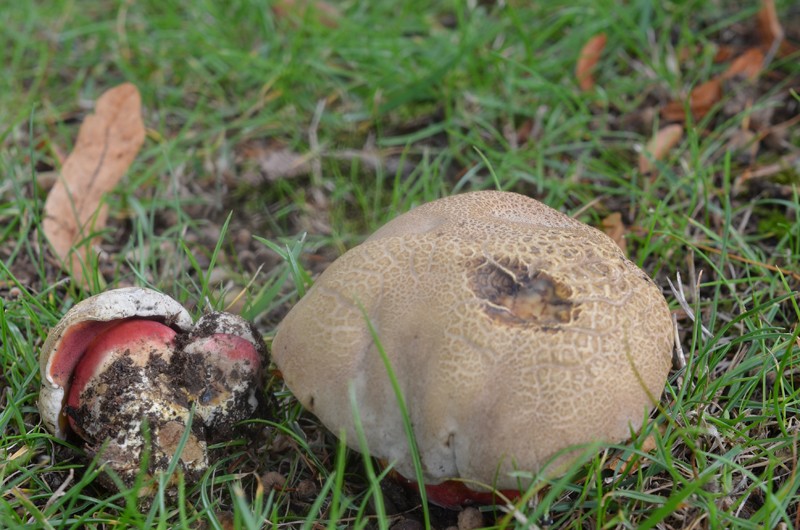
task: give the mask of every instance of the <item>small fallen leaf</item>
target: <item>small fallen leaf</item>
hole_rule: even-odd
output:
[[[705,116],[716,103],[721,99],[722,93],[722,85],[720,79],[713,79],[694,88],[691,92],[689,98],[689,108],[694,119],[698,120]],[[685,118],[685,109],[683,101],[672,101],[663,108],[661,113],[663,118],[670,121],[683,121]]]
[[[627,245],[625,237],[627,233],[627,229],[622,220],[621,213],[615,212],[607,216],[602,221],[602,226],[603,232],[611,238],[621,249],[627,257]]]
[[[730,59],[734,56],[735,52],[733,46],[723,45],[718,45],[717,49],[713,58],[713,63],[721,63],[726,61]]]
[[[759,48],[751,48],[734,59],[721,77],[724,81],[738,76],[751,81],[757,79],[763,67],[765,55]]]
[[[679,63],[682,64],[689,60],[695,59],[703,55],[703,50],[702,45],[698,44],[692,45],[681,45],[677,48],[676,53],[677,58]]]
[[[715,104],[721,99],[722,91],[721,82],[717,79],[713,79],[694,88],[690,94],[690,108],[695,119],[699,119],[706,115]]]
[[[576,66],[575,73],[580,89],[585,92],[591,90],[595,85],[595,81],[593,76],[593,72],[606,45],[607,41],[607,36],[603,32],[590,39],[582,48]]]
[[[308,10],[311,9],[312,15],[317,16],[320,23],[329,28],[336,28],[341,15],[338,9],[334,6],[322,0],[275,0],[271,6],[276,17],[281,18],[294,18],[302,21],[305,17]]]
[[[518,146],[525,145],[528,141],[533,130],[534,126],[534,121],[531,119],[526,119],[518,126],[515,132],[516,134],[516,142]]]
[[[634,463],[629,470],[630,473],[636,470],[642,465],[647,465],[648,460],[644,459],[639,461],[635,461],[638,457],[638,453],[631,453],[627,458],[623,460],[621,455],[617,454],[607,461],[603,467],[608,470],[615,470],[626,467]],[[649,434],[642,442],[640,450],[643,453],[651,453],[658,447],[658,443],[654,434]],[[666,431],[665,425],[659,425],[657,428],[662,437]]]
[[[260,167],[269,182],[287,178],[292,178],[301,175],[309,174],[311,156],[307,155],[301,155],[286,147],[266,152],[258,161]]]
[[[753,131],[742,128],[734,131],[726,145],[726,152],[734,153],[738,162],[745,164],[749,164],[755,161],[760,145],[759,135]]]
[[[310,174],[311,170],[310,160],[313,158],[312,154],[299,154],[284,144],[276,141],[271,141],[267,143],[250,143],[243,146],[239,153],[241,160],[254,162],[260,171],[254,172],[247,172],[236,177],[252,185],[259,185],[265,180],[270,182]]]
[[[762,42],[767,48],[771,47],[776,40],[783,40],[784,36],[784,31],[778,18],[776,8],[773,0],[762,0],[762,6],[757,15],[758,32]]]
[[[682,138],[684,130],[682,126],[678,124],[672,124],[664,127],[655,133],[639,156],[639,170],[643,173],[649,173],[653,168],[653,162],[662,160],[669,152]]]
[[[76,281],[83,283],[85,266],[88,262],[95,233],[104,227],[107,217],[107,208],[100,206],[103,195],[114,188],[135,158],[144,141],[145,133],[141,115],[141,97],[134,84],[126,83],[106,91],[97,101],[94,114],[87,116],[80,128],[74,148],[64,163],[59,177],[49,193],[45,203],[42,229],[54,252],[60,260],[64,269],[75,277]]]
[[[781,57],[786,57],[800,51],[797,45],[789,41],[785,36],[785,32],[779,20],[775,6],[774,0],[762,0],[762,6],[757,15],[757,23],[758,33],[763,47],[773,53],[777,51],[777,55]],[[774,46],[777,46],[777,50],[772,50]]]

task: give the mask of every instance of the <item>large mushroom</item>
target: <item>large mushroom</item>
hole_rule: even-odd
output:
[[[555,474],[574,461],[578,444],[624,441],[640,427],[662,393],[670,367],[673,341],[670,313],[661,291],[605,234],[523,195],[486,191],[454,196],[422,205],[386,224],[360,245],[341,256],[320,277],[279,326],[271,352],[291,392],[334,433],[345,432],[348,445],[359,450],[348,388],[353,389],[370,454],[392,463],[401,476],[414,479],[414,468],[397,399],[370,328],[371,323],[401,388],[415,434],[429,497],[440,505],[457,505],[479,483],[510,490],[527,487],[514,470]],[[449,479],[463,479],[453,488]]]
[[[251,416],[258,406],[261,368],[265,360],[266,349],[260,337],[247,322],[240,317],[226,313],[208,313],[194,323],[186,310],[176,300],[150,289],[132,287],[108,291],[89,298],[75,305],[50,332],[40,353],[42,385],[38,404],[44,426],[60,439],[74,435],[83,440],[90,456],[96,455],[129,486],[134,483],[147,454],[147,470],[152,476],[168,469],[171,460],[177,457],[183,469],[193,478],[209,466],[207,443],[221,441],[230,436],[236,423]],[[193,407],[196,415],[181,447]],[[145,497],[151,492],[145,488],[139,493]]]

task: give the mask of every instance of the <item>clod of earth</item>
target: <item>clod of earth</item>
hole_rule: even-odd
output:
[[[660,289],[605,234],[529,198],[517,194],[487,191],[458,195],[421,206],[393,220],[332,264],[279,326],[271,353],[293,394],[334,433],[345,432],[348,445],[359,450],[348,389],[354,393],[370,454],[392,463],[400,474],[413,480],[414,470],[398,402],[367,320],[372,324],[401,388],[416,437],[429,498],[443,506],[492,499],[475,482],[506,490],[524,489],[528,483],[512,473],[518,470],[556,475],[576,460],[578,444],[624,441],[637,430],[662,393],[671,364],[672,327],[669,309]]]
[[[208,313],[194,323],[186,310],[176,300],[151,290],[140,288],[123,288],[102,293],[76,304],[51,331],[41,351],[40,364],[42,385],[38,407],[45,427],[61,439],[73,433],[84,440],[88,455],[96,455],[129,486],[133,484],[139,472],[144,455],[149,455],[148,472],[152,475],[165,471],[177,453],[194,406],[195,414],[179,459],[184,470],[190,478],[200,475],[209,465],[207,444],[231,438],[236,423],[249,418],[258,407],[262,367],[266,361],[266,349],[261,338],[245,320],[227,313]]]

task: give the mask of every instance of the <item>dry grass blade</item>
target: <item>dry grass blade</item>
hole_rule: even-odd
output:
[[[580,53],[576,66],[575,74],[581,91],[589,91],[595,87],[595,81],[593,75],[593,71],[607,43],[607,38],[606,34],[602,33],[593,37],[585,44]]]
[[[750,265],[761,267],[774,272],[778,272],[783,275],[794,279],[800,281],[800,273],[795,272],[781,267],[750,259],[734,254],[726,253],[726,257],[729,259]],[[721,255],[722,251],[705,245],[695,244],[695,247],[701,250]]]
[[[72,273],[79,283],[83,280],[82,266],[87,260],[91,251],[91,235],[104,226],[107,216],[107,210],[101,207],[102,196],[115,187],[135,158],[144,141],[145,131],[141,115],[141,99],[137,88],[131,84],[123,84],[105,92],[97,101],[95,113],[86,118],[80,129],[74,149],[65,161],[59,178],[48,195],[44,208],[43,231],[66,271]]]
[[[771,177],[785,171],[794,171],[796,167],[800,167],[800,154],[793,154],[782,158],[777,162],[753,169],[749,169],[744,172],[738,180],[739,185],[751,180]]]
[[[684,131],[683,126],[677,124],[673,124],[664,127],[654,134],[639,157],[639,170],[643,173],[647,173],[653,170],[653,162],[662,160],[678,142],[682,139]]]
[[[677,288],[668,277],[667,282],[676,300],[692,322],[696,322],[696,319],[694,311],[691,307],[685,296],[681,279],[680,273],[677,273],[676,280]],[[698,322],[700,326],[702,334],[708,338],[713,338],[714,334],[700,322]]]

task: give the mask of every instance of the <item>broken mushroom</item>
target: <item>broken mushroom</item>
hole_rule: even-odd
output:
[[[257,408],[261,366],[265,360],[266,350],[262,340],[243,318],[225,313],[208,313],[194,323],[186,310],[172,298],[148,289],[133,287],[104,292],[76,304],[50,332],[41,351],[40,364],[42,381],[39,408],[44,425],[59,438],[67,438],[71,432],[84,439],[89,456],[97,454],[129,487],[133,483],[147,454],[149,475],[165,471],[177,453],[193,407],[195,414],[179,457],[181,466],[188,475],[197,476],[209,466],[207,444],[229,438],[236,423],[250,417]]]
[[[673,339],[670,312],[660,289],[605,234],[529,198],[513,193],[484,191],[454,196],[425,204],[389,222],[361,244],[334,262],[280,324],[271,351],[290,391],[334,433],[345,432],[347,443],[359,450],[348,388],[352,387],[370,454],[392,463],[400,475],[413,480],[414,470],[398,402],[366,319],[372,324],[401,388],[415,434],[429,498],[444,506],[491,499],[476,483],[513,491],[528,487],[513,471],[557,473],[576,459],[578,444],[624,441],[639,429],[661,394],[670,368]]]

